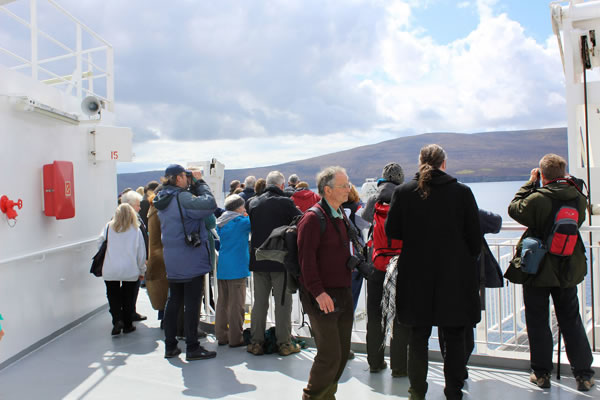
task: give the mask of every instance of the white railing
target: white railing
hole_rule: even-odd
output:
[[[18,64],[9,67],[15,70],[30,69],[32,78],[53,86],[57,86],[64,89],[68,93],[75,91],[75,95],[79,100],[88,95],[94,95],[106,103],[106,107],[109,111],[113,111],[114,105],[114,54],[113,47],[96,33],[72,15],[53,0],[41,0],[60,13],[65,19],[66,23],[74,24],[75,30],[75,48],[71,47],[40,28],[38,14],[38,0],[29,0],[29,20],[24,19],[10,9],[11,3],[0,7],[0,15],[4,14],[10,19],[26,27],[29,31],[30,59],[25,58],[6,48],[0,42],[0,52],[5,54]],[[40,37],[60,48],[62,53],[51,57],[40,58]],[[64,64],[58,67],[56,62],[66,62],[68,70],[73,72],[67,76],[57,71],[64,68]],[[94,47],[83,48],[84,39],[88,42],[94,43]],[[98,80],[95,87],[104,86],[103,94],[93,88]],[[12,37],[19,36],[12,32],[7,32]],[[104,62],[94,61],[94,57]],[[50,50],[45,48],[44,54]]]
[[[515,285],[505,280],[505,287],[486,290],[486,309],[482,314],[482,319],[476,328],[476,346],[475,353],[503,359],[523,359],[523,354],[529,351],[526,329],[522,291],[521,285]],[[598,351],[600,326],[598,317],[600,312],[599,296],[592,293],[600,294],[598,260],[600,256],[600,246],[585,244],[588,251],[588,276],[578,287],[581,316],[592,346]],[[503,272],[507,269],[520,235],[516,231],[524,231],[524,227],[514,224],[507,224],[503,227],[502,232],[515,232],[515,236],[506,238],[489,235],[488,240],[490,248],[497,259]],[[357,309],[353,331],[353,342],[366,343],[366,285],[364,281],[361,296]],[[308,328],[301,328],[303,318],[297,293],[295,294],[292,318],[293,329],[298,336],[309,336]],[[581,227],[583,239],[587,242],[589,233],[600,231],[600,227]],[[204,309],[210,311],[202,317],[207,321],[214,321],[214,311],[209,306],[207,297]],[[268,324],[274,324],[274,303],[275,299],[271,296],[268,318]],[[253,285],[250,277],[247,305],[251,310],[253,298],[252,293]],[[557,337],[557,323],[553,310],[551,316],[553,335]],[[592,257],[594,273],[590,273],[590,249]],[[437,339],[430,344],[434,350],[437,345]],[[213,284],[213,290],[217,288],[215,276]],[[215,291],[215,300],[219,296]],[[436,339],[435,331],[432,337]]]

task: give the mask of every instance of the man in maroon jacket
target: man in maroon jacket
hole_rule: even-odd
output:
[[[348,359],[353,321],[353,304],[351,290],[351,270],[346,266],[350,256],[348,231],[341,206],[347,200],[350,186],[345,169],[338,167],[327,167],[316,176],[319,193],[323,198],[317,205],[325,215],[326,225],[325,230],[321,235],[321,230],[319,216],[313,212],[307,212],[298,225],[298,255],[301,268],[301,289],[300,296],[305,311],[309,316],[317,347],[317,352],[311,369],[307,386],[304,390],[303,399],[333,398],[337,390],[337,383],[342,374]]]

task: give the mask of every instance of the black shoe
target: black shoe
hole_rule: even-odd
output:
[[[136,330],[136,327],[133,325],[128,326],[130,327],[124,327],[123,329],[123,333],[126,334],[130,333]]]
[[[207,332],[204,331],[199,327],[198,326],[197,333],[198,338],[206,338],[207,336]]]
[[[349,352],[348,360],[353,360],[355,358],[355,354],[351,349]]]
[[[180,353],[181,355],[181,350],[177,347],[172,350],[166,350],[165,353],[164,358],[172,358],[177,357]]]
[[[217,354],[215,351],[210,351],[201,346],[198,349],[192,352],[186,352],[186,360],[188,361],[197,360],[201,360],[206,359],[215,358]]]
[[[380,366],[376,367],[370,367],[369,369],[371,373],[377,373],[387,368],[387,363],[388,362],[384,361],[383,362]]]
[[[147,316],[142,315],[138,313],[135,313],[133,316],[132,321],[137,322],[147,320]]]
[[[122,329],[123,329],[123,323],[120,321],[118,321],[115,325],[114,323],[111,333],[111,335],[115,336],[120,334]]]

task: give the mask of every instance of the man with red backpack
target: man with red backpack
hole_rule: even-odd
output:
[[[540,159],[539,168],[532,169],[530,179],[516,194],[509,206],[509,214],[514,220],[528,228],[517,245],[516,252],[505,274],[505,278],[514,283],[523,285],[523,296],[532,370],[530,381],[542,388],[551,388],[550,375],[552,370],[553,338],[549,323],[549,297],[552,296],[559,328],[564,336],[566,351],[579,391],[588,391],[594,384],[592,364],[593,357],[579,311],[577,285],[583,281],[587,272],[587,265],[584,245],[578,231],[562,233],[555,227],[568,225],[571,213],[577,228],[585,221],[586,197],[571,177],[566,176],[566,161],[558,155],[548,154]],[[534,270],[526,268],[527,253],[525,243],[538,240],[547,251],[542,257]],[[542,187],[537,187],[541,179]]]
[[[387,265],[391,258],[401,253],[402,245],[402,240],[388,239],[385,233],[384,223],[387,216],[392,195],[396,187],[404,182],[404,176],[401,166],[396,163],[387,163],[382,172],[382,177],[377,184],[377,193],[369,197],[362,218],[372,223],[370,238],[368,244],[372,251],[372,259],[375,269],[367,283],[367,357],[370,368],[370,372],[375,373],[387,368],[387,364],[384,360],[385,336],[382,324],[382,308],[381,304]],[[393,377],[407,377],[407,359],[408,329],[394,322],[390,351],[392,373]]]

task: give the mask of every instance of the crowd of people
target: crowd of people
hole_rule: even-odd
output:
[[[474,347],[473,330],[485,308],[485,288],[503,286],[502,273],[484,238],[485,233],[498,233],[503,222],[499,215],[479,209],[470,188],[446,173],[448,159],[441,146],[433,144],[421,148],[417,175],[406,183],[402,166],[392,162],[384,166],[375,193],[363,204],[344,167],[326,167],[316,177],[317,194],[294,173],[286,179],[280,171],[271,171],[264,180],[249,176],[242,182],[233,180],[221,210],[200,171],[173,164],[166,168],[162,183],[150,182],[141,190],[124,193],[114,216],[101,233],[108,243],[103,272],[113,326],[111,335],[135,331],[133,322],[147,318],[134,310],[140,283],[144,280],[153,308],[158,311],[165,337],[165,358],[179,357],[178,339],[185,338],[187,360],[211,359],[217,355],[200,344],[198,323],[203,295],[212,300],[212,293],[203,293],[207,277],[215,268],[219,295],[216,305],[215,336],[219,346],[242,347],[255,357],[267,352],[267,312],[273,295],[275,350],[284,357],[302,350],[292,334],[292,296],[289,273],[281,262],[256,258],[256,251],[277,227],[297,224],[297,261],[300,267],[299,297],[304,312],[308,315],[317,350],[302,399],[334,399],[339,380],[352,353],[351,346],[352,324],[363,280],[367,278],[367,359],[371,374],[387,369],[384,353],[387,332],[391,332],[390,355],[392,377],[408,377],[410,399],[424,399],[427,392],[428,352],[432,327],[437,327],[444,362],[445,394],[447,399],[460,399],[468,375],[467,364]],[[552,335],[549,325],[549,299],[551,295],[578,390],[588,391],[594,383],[591,350],[580,318],[576,287],[587,273],[584,245],[579,236],[571,256],[543,255],[537,274],[526,273],[523,268],[523,240],[530,237],[544,238],[553,227],[557,205],[569,203],[578,209],[579,225],[585,220],[586,198],[566,173],[566,162],[559,155],[547,154],[508,207],[510,216],[527,227],[504,278],[522,285],[531,359],[531,382],[542,388],[549,388],[552,368]],[[252,272],[254,286],[249,335],[243,335],[248,278]]]

